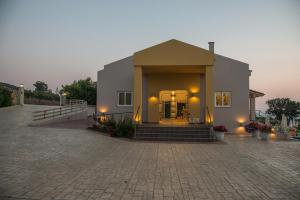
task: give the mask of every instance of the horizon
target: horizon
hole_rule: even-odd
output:
[[[300,2],[295,0],[285,1],[237,1],[219,2],[215,1],[208,3],[197,1],[182,2],[178,1],[151,2],[130,1],[130,3],[113,1],[109,2],[93,1],[86,2],[80,1],[61,1],[57,2],[43,1],[0,1],[0,70],[0,81],[15,85],[24,84],[26,89],[32,89],[34,81],[42,81],[48,84],[49,88],[53,91],[62,85],[69,84],[76,80],[90,77],[96,82],[97,71],[101,70],[105,64],[116,61],[129,56],[135,52],[173,38],[206,49],[209,41],[215,41],[215,53],[250,64],[249,69],[253,71],[250,80],[250,88],[267,94],[263,97],[257,98],[257,109],[265,111],[266,107],[265,101],[277,97],[281,98],[286,97],[300,102],[300,82],[299,78],[300,72],[299,66],[300,60]]]

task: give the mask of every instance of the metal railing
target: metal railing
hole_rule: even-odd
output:
[[[206,106],[207,116],[208,116],[209,124],[207,125],[211,126],[210,129],[209,133],[210,137],[210,139],[215,139],[214,130],[213,131],[212,121],[208,106]]]
[[[75,105],[82,104],[86,104],[88,103],[84,100],[74,99],[67,99],[66,101],[66,105]]]
[[[72,100],[68,100],[68,104],[65,106],[49,109],[37,111],[32,112],[32,119],[33,121],[37,121],[47,119],[55,118],[60,116],[64,116],[73,113],[81,112],[87,109],[87,102],[83,100],[74,100],[70,99]]]
[[[119,113],[101,113],[97,114],[97,119],[98,117],[102,117],[106,120],[113,119],[117,120],[121,120],[127,118],[128,118],[132,119],[133,117],[133,112],[121,112]]]
[[[211,117],[208,106],[206,106],[207,115],[208,115],[209,123],[211,126],[212,121]]]
[[[141,105],[139,105],[134,118],[135,121],[138,121],[139,114],[140,106]]]

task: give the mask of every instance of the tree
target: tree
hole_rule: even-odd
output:
[[[68,85],[62,85],[62,90],[65,94],[66,93],[68,99],[75,99],[86,100],[88,104],[93,105],[97,104],[96,103],[96,82],[93,82],[90,77],[89,77],[84,80],[82,80],[74,81],[72,84]]]
[[[300,115],[300,102],[293,101],[288,98],[277,98],[269,100],[266,102],[269,108],[268,108],[266,112],[269,114],[274,115],[277,120],[281,121],[282,115],[283,113],[286,117],[287,115],[288,122],[299,115]]]
[[[0,107],[12,106],[10,105],[12,105],[11,92],[8,90],[0,86]]]
[[[44,82],[40,81],[36,81],[33,85],[35,88],[35,90],[33,91],[40,92],[44,92],[48,91],[48,85]]]
[[[29,90],[25,90],[24,93],[26,98],[32,98],[48,100],[53,101],[59,101],[59,96],[58,94],[54,94],[51,89],[48,89],[48,85],[44,82],[40,81],[36,81],[33,85],[35,87],[34,91]]]

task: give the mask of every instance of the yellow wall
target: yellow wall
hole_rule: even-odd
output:
[[[197,89],[199,93],[195,93],[195,97],[189,98],[189,110],[194,117],[199,118],[200,116],[200,74],[149,74],[147,78],[148,92],[147,90],[148,96],[148,110],[148,122],[159,122],[159,92],[162,90],[186,90],[190,92],[191,89]],[[155,95],[156,99],[151,96]]]
[[[213,65],[214,57],[213,53],[209,51],[196,46],[192,45],[176,40],[172,39],[172,40],[167,41],[135,53],[133,61],[135,66],[196,66]]]

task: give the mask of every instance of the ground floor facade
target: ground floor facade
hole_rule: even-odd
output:
[[[175,40],[171,40],[135,53],[131,56],[107,65],[103,69],[98,72],[97,105],[97,109],[98,113],[113,113],[132,112],[133,118],[137,123],[146,123],[179,124],[198,123],[212,125],[224,125],[232,132],[239,131],[241,126],[245,123],[250,120],[250,106],[254,105],[249,103],[249,76],[251,75],[248,64],[219,55],[215,53],[213,43],[210,43],[210,48],[207,50]],[[255,99],[258,96],[252,95]]]

